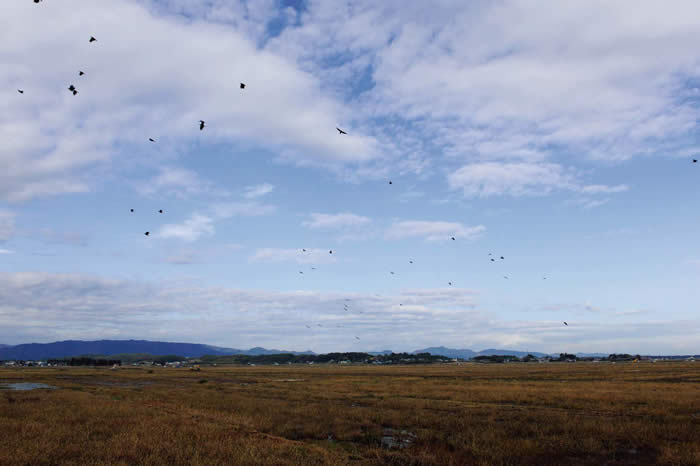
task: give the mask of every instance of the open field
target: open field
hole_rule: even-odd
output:
[[[126,368],[117,370],[85,368],[0,369],[0,382],[43,382],[61,389],[20,392],[0,391],[0,464],[350,464],[700,464],[700,364],[686,363],[593,364],[549,364],[394,366],[286,366],[203,368],[201,372],[163,368]],[[381,440],[385,427],[415,433],[415,441],[405,449],[382,449]]]

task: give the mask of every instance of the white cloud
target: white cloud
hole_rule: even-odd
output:
[[[610,193],[617,193],[629,191],[629,187],[626,185],[607,186],[605,185],[587,185],[589,186],[584,186],[579,190],[583,193],[589,194]]]
[[[105,4],[86,4],[78,0],[67,0],[59,4],[45,1],[40,8],[28,8],[24,2],[10,2],[0,18],[0,28],[7,39],[0,42],[0,53],[4,58],[3,89],[25,89],[22,95],[17,93],[0,104],[0,136],[5,142],[0,150],[0,199],[14,202],[69,192],[84,192],[98,181],[90,175],[108,162],[119,166],[155,156],[155,147],[181,148],[198,142],[250,144],[283,153],[284,157],[298,163],[339,165],[361,163],[377,157],[376,141],[358,129],[343,138],[335,137],[334,123],[350,113],[330,94],[322,91],[318,79],[289,60],[259,48],[248,27],[237,22],[226,26],[155,14],[137,1],[115,0]],[[78,62],[86,70],[86,79],[72,78],[80,93],[73,97],[64,86],[76,72]],[[99,38],[90,45],[86,39],[86,27]],[[197,127],[199,119],[207,120],[207,128],[201,133]],[[64,50],[71,50],[72,60],[62,59]],[[238,89],[237,81],[248,82],[245,91]],[[146,142],[151,135],[157,139],[157,146]],[[138,70],[138,73],[122,73],[123,69]]]
[[[276,206],[267,204],[263,204],[256,202],[230,202],[228,203],[219,203],[214,205],[211,210],[216,217],[221,218],[227,218],[235,216],[259,216],[271,214],[276,211]]]
[[[181,224],[167,224],[162,226],[157,236],[163,238],[171,238],[178,239],[190,242],[198,239],[203,235],[212,235],[215,231],[212,218],[206,215],[194,213]]]
[[[250,186],[245,189],[243,196],[247,199],[253,199],[264,196],[270,193],[274,190],[274,185],[267,183],[257,185],[253,186]]]
[[[485,162],[467,165],[448,175],[448,183],[450,188],[454,190],[462,190],[465,196],[474,197],[485,197],[497,195],[506,195],[519,196],[529,194],[544,194],[549,192],[553,189],[570,189],[575,183],[573,175],[568,173],[560,165],[545,163],[534,164],[530,163],[507,163]]]
[[[366,225],[371,222],[370,218],[353,214],[349,212],[342,213],[334,214],[310,213],[311,220],[303,222],[303,225],[313,229],[334,229],[352,227],[358,227]]]
[[[265,262],[269,263],[284,262],[296,262],[300,264],[311,264],[332,263],[336,261],[335,256],[329,253],[329,250],[313,249],[302,250],[305,248],[293,249],[271,248],[263,248],[257,250],[250,258],[250,262]]]
[[[659,320],[601,323],[599,314],[585,315],[565,328],[559,320],[533,321],[503,320],[492,313],[479,310],[478,293],[463,289],[417,289],[381,296],[365,293],[337,292],[245,290],[223,287],[202,287],[127,281],[80,275],[37,273],[0,273],[0,340],[7,344],[75,339],[91,340],[103,338],[187,341],[234,347],[262,346],[296,350],[309,349],[320,352],[385,348],[403,352],[438,345],[476,349],[500,347],[550,352],[602,351],[650,354],[686,354],[696,351],[699,322]],[[355,335],[361,336],[361,345],[356,344]]]
[[[15,230],[15,213],[7,210],[0,209],[0,241],[6,241],[10,239],[14,236]]]
[[[397,239],[413,237],[422,237],[428,241],[435,241],[448,240],[452,237],[464,239],[474,239],[478,237],[486,231],[486,227],[482,225],[474,226],[466,226],[458,222],[432,221],[396,221],[392,225],[385,233],[385,237],[389,239]]]
[[[137,184],[137,190],[140,194],[148,196],[163,192],[170,195],[182,198],[192,195],[213,192],[213,187],[210,182],[204,180],[194,171],[178,167],[168,166],[161,166],[159,169],[160,173],[153,178],[141,183]]]

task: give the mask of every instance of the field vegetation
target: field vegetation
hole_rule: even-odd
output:
[[[700,363],[629,363],[412,365],[408,366],[320,365],[204,367],[199,373],[188,369],[127,367],[118,369],[77,367],[0,369],[0,383],[37,382],[60,387],[56,390],[0,391],[0,464],[405,464],[455,465],[460,464],[700,464]],[[382,447],[382,437],[404,430],[410,440],[403,449]]]

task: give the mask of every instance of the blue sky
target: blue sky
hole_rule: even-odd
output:
[[[298,350],[410,350],[433,345],[474,348],[501,347],[547,351],[697,353],[700,264],[698,202],[698,118],[700,114],[700,5],[681,1],[671,12],[654,2],[570,2],[544,5],[525,1],[439,2],[428,11],[418,2],[282,2],[117,0],[94,5],[68,0],[64,2],[15,2],[0,14],[0,54],[3,63],[0,123],[0,203],[0,343],[11,344],[69,339],[136,338],[197,342],[236,347],[262,346]],[[79,88],[77,97],[67,92],[69,83]]]

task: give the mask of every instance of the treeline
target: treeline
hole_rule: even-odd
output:
[[[47,361],[48,364],[55,365],[80,366],[108,366],[121,365],[121,361],[118,359],[99,359],[87,357],[75,357],[68,359],[69,358],[61,359],[51,359]]]
[[[326,354],[314,355],[303,354],[297,355],[284,353],[267,355],[237,355],[217,356],[207,355],[200,358],[203,363],[214,364],[279,364],[338,363],[345,361],[352,363],[373,363],[394,364],[429,363],[451,361],[448,357],[423,353],[418,354],[400,353],[394,353],[383,355],[372,355],[360,352],[335,352]]]

